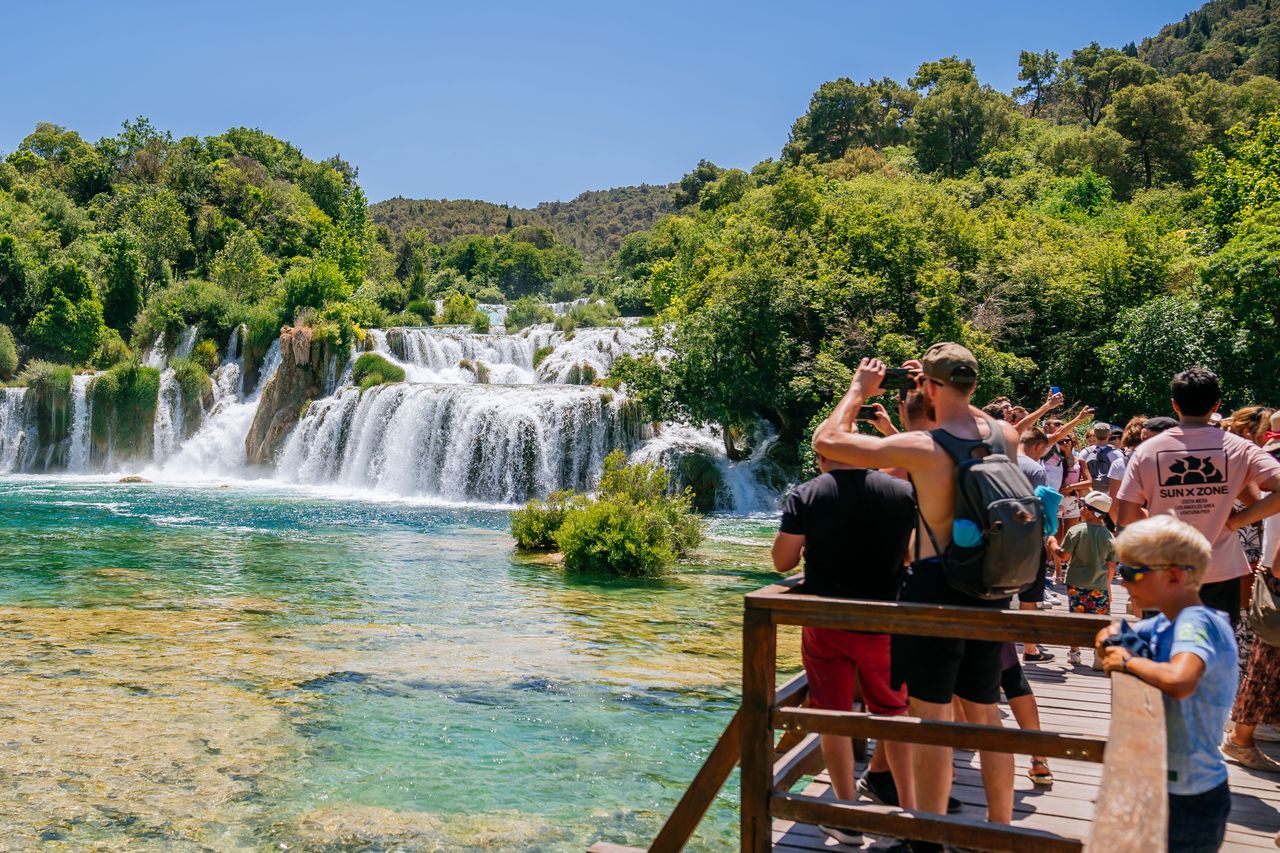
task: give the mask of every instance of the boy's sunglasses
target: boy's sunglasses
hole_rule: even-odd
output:
[[[1170,564],[1154,566],[1133,566],[1122,563],[1117,563],[1117,573],[1121,579],[1128,582],[1138,582],[1149,573],[1177,568],[1191,571],[1192,567],[1179,564]]]

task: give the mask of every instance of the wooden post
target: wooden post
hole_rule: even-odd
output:
[[[772,824],[769,806],[773,778],[774,744],[773,732],[770,726],[770,710],[774,702],[776,671],[776,630],[769,610],[753,608],[749,600],[744,613],[743,632],[743,690],[741,712],[741,850],[745,853],[766,853],[772,849]]]

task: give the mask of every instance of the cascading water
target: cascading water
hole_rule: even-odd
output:
[[[511,503],[562,488],[590,489],[606,454],[616,448],[631,449],[648,433],[631,403],[596,389],[500,386],[485,388],[475,386],[403,383],[376,387],[364,392],[351,387],[313,404],[286,442],[277,463],[278,478],[312,484],[336,483],[400,495],[425,495],[447,499]]]
[[[28,472],[33,465],[38,451],[38,429],[28,403],[28,388],[0,388],[0,473]]]
[[[178,453],[165,461],[158,474],[186,479],[200,479],[212,476],[236,475],[244,471],[246,462],[244,443],[264,389],[276,374],[282,359],[279,340],[273,341],[264,358],[257,387],[243,398],[240,393],[243,357],[237,346],[240,332],[237,328],[227,346],[228,357],[213,375],[214,401],[212,408],[199,429],[181,447]]]
[[[716,467],[719,479],[714,502],[715,508],[745,514],[774,511],[778,495],[759,481],[758,474],[761,466],[767,464],[767,453],[776,441],[776,435],[770,431],[761,437],[750,457],[740,461],[730,461],[725,453],[723,439],[708,428],[697,428],[682,424],[661,424],[655,435],[632,453],[631,460],[656,463],[667,469],[673,491],[681,487],[681,463],[693,455],[701,455]]]
[[[184,411],[181,389],[173,367],[163,366],[166,362],[155,363],[159,350],[159,358],[163,360],[163,333],[157,340],[147,360],[149,366],[161,367],[158,402],[153,427],[153,462],[162,462],[178,450],[185,437]],[[193,351],[198,337],[198,327],[193,325],[185,328],[173,353],[173,359],[188,358]]]
[[[66,470],[70,473],[81,473],[88,470],[90,459],[90,446],[92,410],[92,402],[89,392],[93,376],[89,374],[79,374],[72,377],[71,390],[71,426],[67,456]]]

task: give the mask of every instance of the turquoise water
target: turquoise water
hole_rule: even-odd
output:
[[[14,477],[0,480],[0,665],[0,770],[13,793],[0,808],[0,836],[19,846],[43,839],[50,849],[294,849],[582,850],[594,840],[645,844],[683,792],[738,703],[741,594],[765,583],[770,519],[714,519],[699,558],[667,580],[640,582],[566,576],[553,562],[514,555],[505,511],[338,499],[243,484],[218,489]],[[733,849],[736,817],[731,789],[721,795],[690,850]]]

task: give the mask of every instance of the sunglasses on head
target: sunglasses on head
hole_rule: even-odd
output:
[[[1117,563],[1117,573],[1121,579],[1128,582],[1138,582],[1149,573],[1157,571],[1162,571],[1175,568],[1191,571],[1192,567],[1180,564],[1169,564],[1154,566],[1134,566],[1121,563]]]

